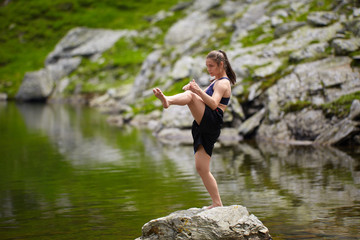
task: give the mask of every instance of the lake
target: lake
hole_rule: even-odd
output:
[[[195,169],[192,146],[163,145],[148,131],[128,127],[120,128],[108,125],[107,116],[89,107],[54,104],[20,104],[0,102],[0,239],[134,239],[140,236],[142,225],[154,218],[165,216],[175,211],[209,205],[211,201]],[[339,148],[306,146],[290,146],[260,142],[240,142],[237,146],[215,148],[211,164],[212,173],[216,179],[224,205],[243,205],[266,225],[274,239],[360,239],[360,146]]]

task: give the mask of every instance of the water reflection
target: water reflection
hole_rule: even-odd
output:
[[[100,135],[88,137],[84,136],[81,119],[88,116],[84,116],[84,111],[85,109],[80,106],[73,108],[69,108],[63,105],[24,104],[19,104],[17,107],[21,113],[28,129],[35,131],[41,131],[45,133],[61,154],[65,155],[74,165],[87,165],[91,163],[102,162],[114,163],[119,161],[122,157],[117,148],[108,144],[104,138]],[[69,112],[74,111],[72,115]]]
[[[166,215],[175,210],[199,207],[209,204],[209,198],[195,169],[192,146],[181,146],[163,145],[148,132],[129,128],[119,129],[107,125],[106,117],[89,108],[52,105],[5,104],[0,107],[0,127],[2,134],[0,141],[0,208],[0,233],[5,239],[20,238],[39,239],[43,238],[62,239],[95,239],[106,234],[111,240],[120,236],[124,239],[133,239],[140,235],[141,226],[151,219]],[[245,206],[265,223],[274,239],[356,239],[360,234],[360,162],[357,156],[359,149],[348,149],[343,151],[337,148],[314,146],[307,147],[278,145],[265,142],[253,143],[244,142],[232,147],[216,146],[210,167],[218,182],[224,205],[240,204]]]

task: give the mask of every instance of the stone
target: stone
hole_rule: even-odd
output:
[[[331,126],[329,123],[329,120],[326,119],[321,110],[314,110],[306,108],[296,113],[290,113],[286,115],[283,121],[285,121],[289,129],[293,136],[297,140],[308,140],[310,141],[315,140],[316,137],[321,134],[323,130]]]
[[[93,29],[82,27],[78,27],[70,30],[67,34],[56,46],[53,52],[48,55],[45,62],[45,65],[56,63],[59,59],[64,58],[70,58],[76,56],[84,56],[88,57],[96,54],[101,53],[112,47],[114,43],[118,41],[122,37],[128,37],[136,35],[136,31],[122,30]]]
[[[44,101],[49,97],[53,90],[54,86],[54,80],[50,77],[49,73],[46,69],[42,69],[34,72],[30,72],[26,73],[23,81],[15,97],[17,100],[24,101]]]
[[[184,130],[177,128],[163,128],[157,133],[157,137],[160,142],[164,144],[172,145],[187,144],[189,145],[193,143],[193,140],[190,129],[184,129]]]
[[[183,79],[190,76],[192,67],[194,63],[194,59],[192,57],[188,56],[184,56],[178,60],[175,64],[172,72],[171,75],[175,80]]]
[[[350,110],[350,112],[348,118],[351,120],[358,120],[360,116],[360,101],[358,99],[354,99],[356,100],[353,100]]]
[[[307,23],[303,22],[299,22],[294,21],[286,23],[276,26],[274,34],[276,38],[278,38],[283,35],[291,32],[305,25]]]
[[[334,12],[310,12],[307,17],[307,22],[312,25],[318,27],[328,26],[329,25],[338,20],[339,16]]]
[[[187,106],[181,106],[173,105],[168,108],[163,110],[163,113],[161,118],[161,122],[164,127],[169,128],[191,128],[192,124],[192,123],[194,119],[190,111]]]
[[[316,138],[314,142],[315,144],[324,145],[333,145],[340,144],[354,135],[359,133],[359,123],[354,121],[347,118],[345,118],[336,124],[326,129]]]
[[[335,54],[338,55],[347,55],[352,52],[357,51],[355,50],[359,49],[360,44],[360,40],[356,39],[336,39],[332,42],[331,46],[335,49]]]
[[[243,137],[239,135],[238,131],[234,128],[223,128],[222,130],[221,128],[221,133],[219,137],[219,141],[222,145],[227,146],[231,146],[236,145],[241,141],[243,140]]]
[[[262,109],[242,123],[238,129],[239,134],[243,135],[241,136],[246,136],[251,134],[260,124],[265,115],[266,111],[266,109],[264,108]]]
[[[0,101],[6,101],[7,99],[7,94],[5,93],[0,93]]]
[[[211,22],[208,18],[208,14],[197,11],[194,11],[186,17],[180,20],[173,25],[171,27],[168,31],[165,37],[165,47],[176,47],[183,52],[188,49],[194,44],[198,41],[204,42],[209,38],[211,33],[215,30],[216,25]]]
[[[322,56],[325,52],[326,48],[330,45],[329,44],[325,42],[326,43],[322,43],[312,44],[310,45],[305,47],[305,48],[294,52],[290,54],[289,58],[290,62],[299,62],[307,59],[318,58]]]
[[[181,210],[164,217],[152,220],[144,225],[142,228],[142,236],[135,240],[153,240],[157,239],[161,240],[182,239],[202,240],[205,239],[209,240],[228,239],[232,239],[265,240],[272,239],[267,228],[263,224],[255,215],[249,213],[246,208],[240,205],[231,205],[233,206],[222,207],[218,207],[207,210],[198,208],[193,208],[186,210]]]

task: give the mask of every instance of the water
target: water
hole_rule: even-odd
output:
[[[173,211],[211,204],[208,195],[196,173],[191,146],[163,146],[148,132],[130,128],[116,128],[107,124],[106,117],[93,109],[60,105],[52,105],[0,103],[0,239],[133,239],[140,236],[142,225],[152,219],[168,215]],[[265,143],[252,143],[244,142],[234,147],[216,148],[211,164],[212,171],[218,183],[224,205],[239,204],[245,206],[267,226],[274,239],[360,239],[360,148],[290,147]]]

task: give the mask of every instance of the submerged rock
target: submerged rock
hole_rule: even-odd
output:
[[[269,231],[257,217],[252,214],[250,215],[245,207],[238,205],[232,205],[234,206],[212,208],[208,210],[205,209],[193,208],[186,210],[177,211],[165,217],[152,220],[144,225],[142,228],[142,236],[135,240],[150,240],[161,239],[165,240],[178,239],[184,239],[201,240],[205,239],[209,240],[214,239],[247,239],[249,240],[272,239],[269,233]]]

